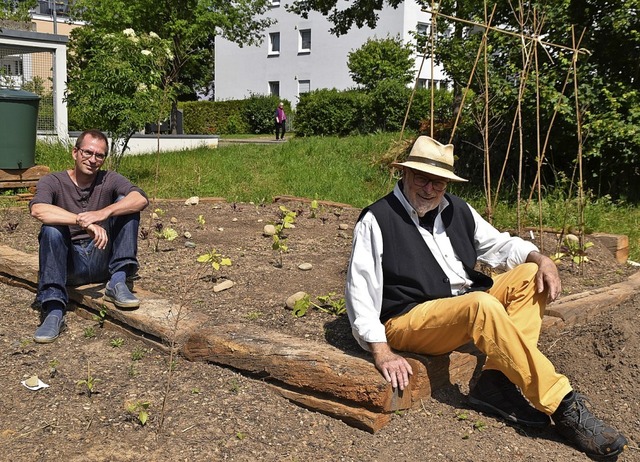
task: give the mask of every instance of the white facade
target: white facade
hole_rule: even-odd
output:
[[[413,0],[404,1],[396,10],[387,6],[380,12],[377,27],[373,29],[366,27],[359,29],[355,27],[346,34],[339,37],[329,34],[331,25],[322,14],[312,11],[307,19],[286,11],[284,0],[272,0],[272,7],[266,15],[278,21],[265,31],[265,39],[260,46],[242,47],[216,36],[215,49],[215,100],[244,99],[253,94],[275,94],[290,101],[293,106],[297,104],[300,93],[325,88],[348,89],[356,86],[349,74],[347,63],[347,54],[359,48],[370,38],[401,37],[407,44],[416,41],[410,32],[417,30],[419,22],[423,30],[430,25],[431,17]],[[431,64],[428,58],[424,63],[419,78],[424,85],[431,77]],[[441,85],[445,85],[446,77],[440,68],[434,67],[434,79]],[[415,74],[420,67],[422,56],[416,56]]]

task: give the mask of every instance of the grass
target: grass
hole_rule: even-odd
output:
[[[126,157],[122,160],[119,171],[145,190],[150,195],[158,198],[223,197],[230,202],[271,202],[275,196],[290,195],[337,202],[362,208],[388,192],[393,185],[387,168],[378,163],[398,138],[397,134],[386,133],[344,138],[331,137],[293,138],[285,143],[228,145],[217,149],[202,149]],[[628,235],[630,243],[630,260],[640,261],[640,208],[635,204],[615,202],[606,196],[599,198],[590,197],[585,212],[585,226],[588,232],[603,232]],[[563,194],[564,188],[549,188],[541,207],[544,226],[558,229],[574,227],[579,223],[576,200],[570,200]],[[71,168],[70,146],[38,142],[35,162],[50,167],[52,171]],[[513,202],[503,201],[495,208],[493,224],[501,229],[514,229],[516,225],[516,210]],[[485,202],[481,192],[465,189],[458,185],[450,185],[451,192],[466,198],[482,213],[485,209]],[[538,226],[539,207],[536,201],[525,211],[522,206],[521,223],[525,226]],[[156,183],[156,165],[159,173]]]

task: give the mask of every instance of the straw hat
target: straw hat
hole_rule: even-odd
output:
[[[391,164],[394,167],[406,167],[437,176],[448,179],[454,182],[467,182],[468,180],[455,175],[453,167],[454,161],[453,148],[453,144],[444,145],[430,137],[426,136],[421,136],[416,139],[408,157],[404,162],[395,162]]]

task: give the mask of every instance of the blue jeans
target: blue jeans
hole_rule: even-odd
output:
[[[107,246],[103,251],[95,248],[94,241],[89,239],[72,242],[69,227],[57,225],[42,225],[39,235],[39,270],[38,291],[36,302],[41,305],[46,302],[56,300],[61,302],[66,306],[68,302],[67,285],[79,285],[107,281],[114,272],[125,271],[128,276],[134,275],[138,268],[137,253],[137,243],[140,213],[112,217],[105,223],[109,239]]]

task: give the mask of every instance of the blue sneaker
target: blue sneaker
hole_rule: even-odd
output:
[[[49,313],[41,324],[37,329],[32,339],[37,343],[51,343],[56,340],[65,327],[64,319],[64,315],[60,315],[56,313]]]
[[[110,282],[107,282],[104,299],[113,302],[118,308],[138,308],[141,302],[132,294],[127,286],[124,282],[117,282],[114,287],[110,287]]]

